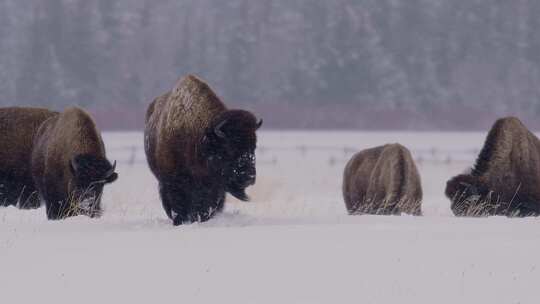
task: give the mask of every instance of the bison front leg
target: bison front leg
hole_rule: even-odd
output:
[[[159,187],[160,189],[160,194],[162,202],[162,205],[167,215],[173,222],[177,226],[192,220],[189,217],[189,208],[188,210],[189,199],[181,189],[177,186],[173,184],[167,183],[160,183]]]
[[[47,193],[44,198],[46,207],[47,218],[50,220],[58,220],[63,219],[67,217],[69,212],[69,204],[66,199],[61,195],[57,193]]]
[[[204,193],[199,193],[196,204],[192,208],[190,215],[190,222],[205,222],[209,220],[217,214],[223,210],[225,201],[225,193],[223,192],[221,193],[214,193],[210,194]]]
[[[225,193],[223,195],[217,198],[213,198],[208,201],[198,202],[195,203],[191,200],[189,205],[183,207],[182,210],[186,210],[185,213],[177,213],[173,210],[171,210],[173,222],[175,226],[181,225],[187,223],[205,222],[208,221],[215,216],[215,215],[223,210],[225,199]],[[203,199],[209,199],[204,197]]]
[[[514,208],[509,207],[506,213],[507,216],[526,217],[533,216],[537,217],[540,216],[540,203],[533,200],[529,198],[525,198],[527,199],[518,202]]]
[[[173,224],[177,226],[187,223],[202,222],[206,222],[223,210],[225,199],[225,192],[214,189],[211,185],[200,183],[185,183],[178,182],[174,183],[160,183],[160,193],[163,207],[169,218],[173,220]]]

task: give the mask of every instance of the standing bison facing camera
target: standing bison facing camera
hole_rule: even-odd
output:
[[[34,138],[39,128],[44,121],[50,118],[58,115],[59,113],[40,108],[9,107],[0,109],[0,206],[18,205],[22,209],[36,208],[40,207],[40,201],[32,178],[30,162]]]
[[[256,131],[261,125],[263,121],[257,121],[254,115],[249,112],[241,110],[228,110],[208,85],[196,77],[191,75],[181,79],[171,91],[155,99],[149,107],[146,117],[145,140],[145,150],[151,170],[158,180],[163,209],[176,226],[187,222],[206,221],[223,209],[226,191],[242,201],[249,200],[244,190],[255,183],[256,175],[255,161]]]
[[[497,120],[489,133],[476,162],[470,173],[458,175],[447,182],[445,194],[451,201],[451,208],[456,216],[487,216],[492,215],[515,216],[540,216],[540,140],[524,126],[520,120],[514,117],[508,117]]]
[[[101,215],[101,197],[104,185],[115,181],[118,176],[113,165],[106,159],[104,144],[92,118],[83,110],[74,107],[67,109],[59,115],[50,118],[43,123],[36,134],[33,147],[31,165],[33,178],[41,198],[45,201],[47,217],[54,220],[82,214],[94,217]]]
[[[346,166],[344,173],[343,192],[345,203],[349,214],[366,214],[394,215],[404,213],[415,215],[421,215],[422,190],[420,176],[408,149],[398,144],[390,144],[361,151],[352,157]]]

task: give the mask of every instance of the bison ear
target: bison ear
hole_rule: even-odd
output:
[[[227,125],[228,119],[226,119],[218,123],[214,129],[214,133],[219,137],[224,139],[226,136],[225,132],[223,130],[223,126]]]

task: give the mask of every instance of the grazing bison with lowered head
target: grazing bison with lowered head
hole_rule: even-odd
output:
[[[445,194],[451,201],[451,209],[456,216],[487,216],[492,215],[515,216],[540,216],[540,142],[537,137],[526,128],[518,118],[508,117],[497,120],[488,134],[486,141],[478,157],[475,165],[469,173],[459,175],[449,180],[446,187]]]
[[[39,108],[8,107],[0,109],[0,206],[18,205],[21,208],[37,208],[41,205],[32,178],[30,163],[34,137],[38,129],[45,120],[57,115],[59,113]]]
[[[346,206],[349,214],[370,214],[393,215],[404,213],[415,215],[421,215],[421,208],[422,192],[420,176],[408,149],[398,144],[390,144],[361,151],[352,157],[346,166],[344,173],[343,188],[343,194]]]
[[[145,150],[150,168],[158,180],[163,209],[176,226],[187,222],[206,221],[223,209],[226,191],[240,200],[249,200],[244,190],[255,183],[256,175],[255,161],[256,131],[261,125],[263,121],[257,121],[254,115],[249,112],[241,110],[228,110],[208,85],[195,76],[190,75],[181,79],[171,91],[155,99],[149,107],[146,117],[145,140]]]
[[[101,197],[104,185],[114,182],[118,176],[115,172],[116,163],[112,166],[106,157],[104,144],[92,118],[83,110],[74,107],[67,109],[59,115],[50,118],[41,125],[35,138],[31,162],[33,179],[41,197],[45,202],[48,219],[59,219],[82,214],[94,217],[101,215]]]

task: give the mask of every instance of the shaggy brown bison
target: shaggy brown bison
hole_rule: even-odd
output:
[[[33,179],[41,197],[45,202],[48,219],[60,219],[81,214],[93,217],[101,215],[101,195],[105,184],[111,183],[117,179],[118,175],[114,172],[116,163],[112,165],[106,158],[104,144],[92,118],[82,110],[76,107],[67,109],[59,115],[51,117],[42,124],[35,137],[31,163]]]
[[[262,121],[258,122],[252,113],[241,110],[228,110],[208,85],[195,76],[190,75],[181,79],[171,91],[155,99],[149,107],[146,117],[145,140],[145,150],[150,168],[158,180],[161,199],[166,213],[176,226],[187,222],[206,221],[223,209],[226,191],[241,200],[249,200],[244,190],[255,183],[256,173],[255,165],[256,131],[261,125]]]
[[[38,129],[44,121],[59,114],[48,110],[39,108],[8,107],[10,108],[0,108],[0,206],[18,205],[21,208],[36,208],[40,206],[40,202],[32,178],[30,163],[34,137]]]
[[[540,140],[524,126],[519,119],[512,117],[497,120],[488,135],[485,143],[472,170],[468,173],[459,175],[449,180],[446,187],[445,194],[451,201],[451,208],[456,216],[485,216],[494,215],[517,216],[540,216]]]
[[[422,192],[420,176],[408,149],[398,144],[388,144],[358,152],[347,164],[344,172],[343,191],[344,200],[349,214],[375,214],[392,215],[406,213],[417,215],[421,215],[421,208]]]

